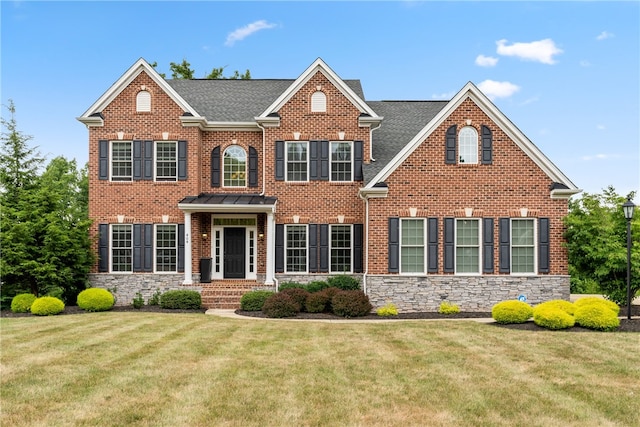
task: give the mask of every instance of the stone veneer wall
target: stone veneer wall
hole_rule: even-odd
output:
[[[199,274],[192,275],[193,285],[182,285],[184,278],[184,273],[174,274],[102,274],[89,274],[89,280],[92,287],[103,288],[112,292],[116,298],[116,305],[121,306],[130,305],[138,292],[142,295],[146,304],[156,291],[163,293],[169,290],[194,290],[202,293],[202,287],[199,283]]]
[[[400,312],[430,312],[437,311],[443,299],[459,306],[461,311],[474,312],[490,312],[493,305],[501,301],[517,299],[519,295],[525,295],[528,303],[532,305],[554,299],[570,300],[569,276],[430,276],[424,277],[377,275],[366,277],[367,294],[374,308],[380,307],[390,302],[396,305]]]

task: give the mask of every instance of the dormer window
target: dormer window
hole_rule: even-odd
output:
[[[312,94],[311,99],[311,112],[326,112],[326,95],[321,91],[317,91]]]
[[[478,134],[474,127],[466,126],[460,131],[459,138],[459,163],[472,164],[478,164]]]
[[[148,91],[144,90],[137,93],[136,99],[136,112],[151,112],[151,95]]]

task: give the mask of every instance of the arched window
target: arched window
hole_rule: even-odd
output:
[[[317,91],[312,94],[311,99],[311,112],[326,112],[326,96],[322,91]]]
[[[246,187],[246,163],[247,158],[245,150],[238,146],[234,145],[227,148],[224,153],[223,158],[223,170],[224,180],[223,185],[226,187]]]
[[[136,99],[136,112],[151,112],[151,94],[147,91],[142,91],[138,92]]]
[[[476,164],[478,163],[478,134],[474,127],[466,126],[460,132],[458,142],[459,163]]]

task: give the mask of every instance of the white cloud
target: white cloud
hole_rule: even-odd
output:
[[[520,87],[512,83],[508,82],[501,82],[490,80],[486,80],[478,84],[478,88],[488,97],[492,100],[496,98],[504,98],[509,97],[520,90]]]
[[[619,158],[620,156],[621,155],[611,154],[604,154],[600,153],[600,154],[591,155],[583,156],[582,155],[581,160],[585,161],[600,160],[605,160],[615,158]]]
[[[497,54],[505,56],[514,56],[524,60],[540,62],[546,64],[555,64],[554,56],[563,53],[563,51],[557,47],[552,39],[547,39],[526,43],[517,42],[507,46],[507,40],[503,39],[496,42],[497,46]]]
[[[448,92],[450,93],[432,94],[431,97],[432,99],[437,100],[449,100],[455,96],[456,92]]]
[[[259,20],[237,29],[230,33],[227,37],[225,44],[227,46],[232,46],[236,41],[240,41],[258,31],[266,29],[271,29],[276,27],[276,24],[270,23],[264,20]]]
[[[482,67],[494,67],[497,63],[499,59],[497,58],[485,56],[481,54],[476,57],[475,64]]]
[[[606,31],[602,31],[596,38],[596,40],[601,41],[610,38],[614,37],[615,35]]]

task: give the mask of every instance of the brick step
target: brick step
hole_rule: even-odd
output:
[[[202,303],[205,308],[228,309],[236,309],[240,308],[240,300],[243,295],[258,286],[256,282],[250,281],[252,282],[241,282],[237,283],[221,282],[214,282],[204,285],[201,293],[202,299]]]

